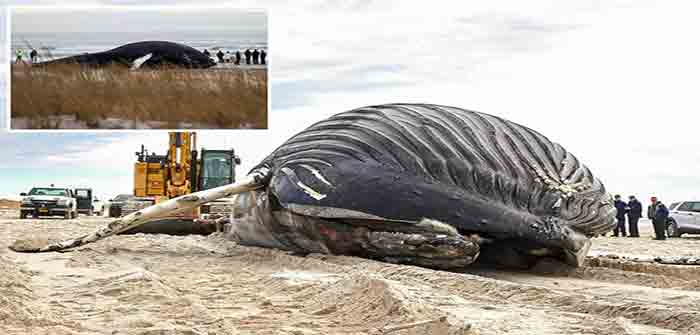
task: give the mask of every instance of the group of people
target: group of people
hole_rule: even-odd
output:
[[[247,49],[242,53],[238,50],[232,55],[230,51],[224,53],[221,49],[215,54],[220,63],[232,62],[236,65],[240,65],[242,58],[245,57],[245,63],[248,65],[266,65],[267,59],[266,61],[267,54],[265,50],[261,49]],[[24,49],[18,48],[15,52],[16,58],[15,63],[24,63]],[[31,49],[30,55],[31,63],[36,63],[38,60],[38,53],[35,49]],[[206,49],[202,52],[208,57],[211,57],[211,53]]]
[[[16,57],[15,63],[17,63],[24,62],[23,57],[24,57],[24,53],[23,49],[19,48],[15,51]],[[31,49],[30,55],[31,63],[36,63],[38,60],[38,53],[35,49]]]
[[[635,196],[629,196],[629,202],[622,201],[620,195],[614,195],[614,205],[616,209],[616,214],[617,224],[613,231],[613,236],[617,237],[621,235],[623,237],[627,236],[627,230],[625,216],[627,216],[629,227],[629,237],[639,237],[638,221],[642,216],[642,204],[637,200]],[[647,218],[651,220],[653,225],[656,240],[666,240],[666,224],[669,214],[668,208],[656,197],[651,197],[651,204],[647,208]]]
[[[240,65],[243,57],[245,57],[245,65],[266,65],[266,60],[267,54],[265,50],[261,49],[247,49],[242,53],[238,50],[232,55],[230,51],[226,51],[225,53],[220,49],[216,54],[219,63],[227,63],[231,62],[236,65]],[[211,53],[206,49],[203,52],[207,57],[211,57]]]

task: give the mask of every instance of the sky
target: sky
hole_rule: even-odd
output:
[[[367,105],[398,102],[422,102],[450,105],[500,116],[535,129],[573,153],[601,179],[610,193],[635,194],[645,202],[653,194],[668,202],[700,198],[700,139],[694,135],[700,121],[697,82],[700,77],[700,56],[696,33],[700,28],[695,1],[490,1],[486,2],[438,1],[430,4],[394,0],[374,1],[295,1],[293,7],[283,0],[208,2],[213,6],[266,9],[269,13],[269,44],[273,60],[269,69],[271,106],[268,131],[200,132],[200,141],[208,148],[233,146],[244,160],[239,172],[247,171],[289,137],[314,122],[340,112]],[[0,166],[0,194],[16,194],[38,183],[89,184],[106,196],[130,192],[134,154],[142,143],[161,153],[166,148],[167,134],[151,130],[146,132],[54,133],[50,134],[0,133],[4,156]],[[60,2],[64,4],[129,5],[137,1]],[[203,1],[154,1],[150,4],[203,6]],[[52,4],[52,1],[20,1],[24,4]]]
[[[78,32],[173,32],[203,30],[208,32],[232,30],[241,31],[267,31],[267,19],[264,10],[244,10],[233,8],[207,8],[189,7],[185,9],[177,7],[157,9],[146,7],[133,7],[128,10],[116,7],[47,7],[39,7],[35,6],[26,8],[22,7],[13,10],[12,29],[13,34],[31,33]]]

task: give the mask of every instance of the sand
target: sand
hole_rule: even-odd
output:
[[[4,199],[0,199],[0,218],[5,217],[14,217],[18,215],[18,211],[20,207],[20,203],[21,202],[12,200]]]
[[[78,220],[36,220],[0,219],[0,334],[415,334],[697,334],[700,330],[700,267],[634,263],[618,259],[589,259],[584,267],[572,270],[555,263],[544,263],[527,272],[472,267],[465,273],[437,271],[417,267],[388,264],[354,257],[319,255],[297,256],[276,250],[238,246],[219,235],[182,237],[140,234],[114,237],[64,253],[20,254],[6,248],[18,238],[63,238],[87,232],[104,223],[106,219],[82,217]],[[593,240],[593,253],[678,254],[700,255],[700,239],[691,236],[662,242],[649,240],[650,228],[642,221],[643,239],[601,237]]]
[[[4,199],[0,199],[0,209],[19,209],[20,205],[20,202],[12,200]]]

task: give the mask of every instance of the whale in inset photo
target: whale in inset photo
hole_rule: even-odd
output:
[[[37,66],[56,64],[79,64],[89,66],[102,66],[114,64],[123,64],[133,68],[167,66],[179,66],[187,68],[208,68],[216,65],[216,62],[198,50],[183,44],[165,41],[143,41],[128,44],[102,52],[84,54],[61,58],[35,64]]]

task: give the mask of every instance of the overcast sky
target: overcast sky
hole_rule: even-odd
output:
[[[353,108],[373,104],[397,102],[426,102],[451,105],[497,115],[536,129],[569,150],[590,167],[612,193],[635,194],[646,200],[652,193],[668,201],[700,197],[700,140],[697,136],[700,106],[697,96],[700,58],[696,34],[700,29],[695,1],[484,1],[477,4],[455,1],[412,2],[400,1],[295,1],[293,6],[284,1],[229,1],[224,4],[269,9],[271,103],[269,131],[234,131],[221,134],[202,134],[207,147],[234,146],[243,158],[245,171],[286,139],[317,120]],[[90,183],[109,195],[131,191],[131,165],[139,145],[144,142],[158,151],[165,151],[166,134],[151,131],[147,134],[125,133],[30,135],[0,135],[5,154],[0,167],[0,193],[17,193],[38,182]],[[103,4],[137,3],[133,1],[98,1]],[[151,1],[166,4],[203,2]]]
[[[195,7],[179,8],[163,8],[133,7],[127,10],[118,7],[110,8],[99,7],[53,8],[30,7],[14,9],[12,17],[12,32],[19,34],[27,33],[76,32],[172,32],[201,30],[209,32],[213,31],[238,30],[267,32],[267,21],[265,12],[261,10],[254,11],[229,8],[199,8]]]

